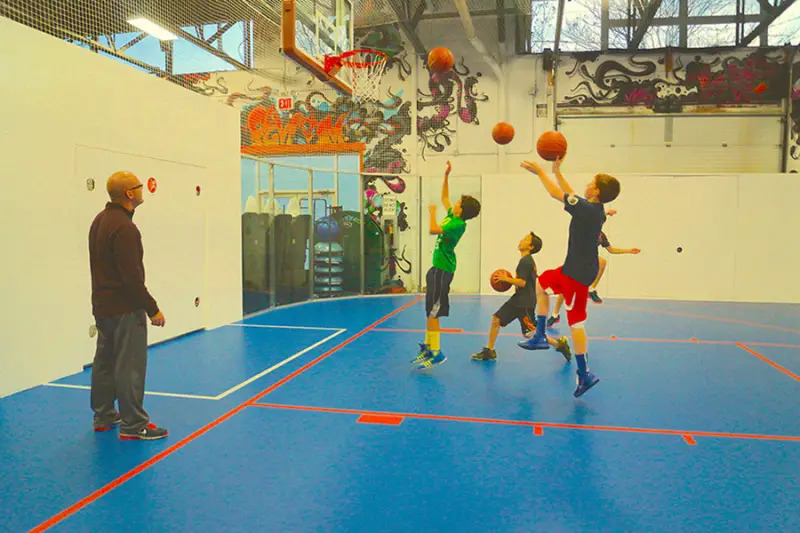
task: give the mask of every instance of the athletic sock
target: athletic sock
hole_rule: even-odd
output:
[[[429,332],[430,338],[430,344],[429,344],[431,351],[435,352],[440,350],[440,331],[433,331]]]
[[[587,371],[587,354],[576,354],[575,358],[577,363],[579,375],[585,375]]]
[[[426,329],[425,336],[425,345],[430,346],[431,340],[431,332],[427,330]]]
[[[535,334],[540,337],[545,335],[545,328],[547,316],[543,315],[537,315],[537,321],[536,332]]]

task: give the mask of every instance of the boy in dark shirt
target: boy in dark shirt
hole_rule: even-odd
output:
[[[536,304],[536,294],[535,290],[537,273],[535,262],[532,256],[542,248],[542,240],[534,232],[530,232],[518,243],[518,249],[522,256],[516,268],[516,277],[508,277],[500,275],[494,276],[492,281],[504,281],[516,287],[515,293],[503,304],[493,316],[487,345],[479,352],[471,356],[472,360],[495,360],[497,356],[494,347],[500,328],[504,327],[516,319],[520,322],[523,334],[536,329],[531,318]],[[558,341],[548,338],[548,342],[555,347],[565,358],[569,362],[571,358],[567,337],[561,337]]]
[[[548,193],[564,205],[564,209],[571,215],[567,256],[561,267],[543,272],[539,277],[536,284],[537,300],[537,313],[536,332],[533,337],[518,344],[525,349],[549,349],[550,345],[545,334],[545,325],[549,310],[549,292],[564,295],[568,322],[570,327],[578,370],[577,385],[574,396],[579,397],[600,381],[587,367],[587,337],[585,325],[589,287],[595,279],[599,270],[598,239],[607,216],[603,205],[616,199],[620,191],[619,181],[614,177],[598,173],[586,187],[584,198],[578,197],[560,172],[561,159],[552,164],[558,183],[552,180],[537,163],[525,161],[520,166],[537,174]]]

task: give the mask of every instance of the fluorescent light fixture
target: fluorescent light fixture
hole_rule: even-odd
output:
[[[162,41],[167,40],[176,40],[177,36],[146,18],[136,18],[126,21],[130,24]]]

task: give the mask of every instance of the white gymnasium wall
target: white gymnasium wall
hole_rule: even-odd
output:
[[[612,244],[621,248],[640,247],[643,251],[638,255],[605,255],[609,261],[600,294],[607,297],[748,302],[797,303],[800,299],[800,285],[795,281],[800,252],[792,240],[800,223],[800,214],[790,204],[800,192],[800,180],[794,174],[688,175],[619,175],[623,190],[619,198],[606,207],[619,210],[618,214],[608,219],[604,228]],[[535,257],[540,271],[562,265],[566,254],[569,216],[558,203],[547,195],[538,179],[533,174],[483,175],[483,248],[481,262],[481,293],[493,293],[488,282],[491,272],[498,268],[513,269],[518,259],[516,244],[526,231],[533,230],[543,238],[544,248]],[[567,172],[566,177],[580,195],[592,175]]]
[[[159,181],[156,194],[144,193],[145,201],[133,218],[143,234],[147,283],[168,319],[166,328],[150,328],[151,343],[204,327],[214,327],[242,317],[240,218],[239,113],[214,101],[42,33],[0,18],[0,55],[4,58],[0,72],[7,81],[0,90],[0,178],[5,193],[0,196],[0,221],[4,259],[0,267],[3,330],[0,336],[0,397],[76,372],[93,358],[96,339],[89,336],[91,317],[88,233],[90,222],[106,203],[105,182],[111,172],[124,168],[136,172],[144,183],[151,175]],[[94,178],[97,187],[91,193],[85,185],[87,178]],[[195,296],[200,298],[200,308],[194,306]]]

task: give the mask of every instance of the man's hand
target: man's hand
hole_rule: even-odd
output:
[[[446,162],[445,177],[449,176],[450,172],[451,172],[452,168],[451,162],[449,160]]]
[[[165,324],[165,318],[164,314],[160,311],[158,313],[151,318],[151,324],[155,326],[163,327]]]
[[[543,172],[540,166],[536,162],[532,161],[523,161],[520,166],[525,169],[537,174],[541,174]]]

